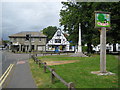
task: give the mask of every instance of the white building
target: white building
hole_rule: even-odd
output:
[[[115,47],[112,43],[109,47],[110,47],[109,51],[111,52],[115,51],[119,52],[120,52],[120,44],[116,43],[115,45]],[[115,50],[114,50],[114,46],[115,48]]]
[[[116,43],[115,46],[113,44],[110,44],[108,43],[108,44],[106,44],[106,50],[108,50],[109,52],[113,52],[113,51],[120,52],[120,44]],[[94,51],[99,52],[100,51],[100,44],[94,47],[93,48]],[[114,48],[115,47],[115,48]],[[115,49],[115,50],[114,50]]]
[[[63,34],[61,30],[57,30],[56,32],[50,41],[48,41],[48,43],[46,45],[46,51],[56,51],[54,50],[63,51],[69,51],[69,48],[70,44],[67,40]]]

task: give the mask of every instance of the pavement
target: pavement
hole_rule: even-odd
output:
[[[10,73],[10,74],[5,82],[5,87],[2,88],[37,88],[37,87],[34,80],[32,76],[32,74],[30,70],[29,61],[28,63],[29,58],[29,54],[17,54],[9,52],[5,50],[6,51],[0,51],[1,55],[0,58],[2,58],[0,61],[0,67],[2,66],[2,68],[0,68],[1,69],[2,69],[0,73],[0,77],[2,76],[9,66],[10,64],[14,64],[14,66],[11,72]]]
[[[2,64],[2,75],[4,73],[9,66],[10,64],[14,64],[15,63],[19,60],[28,60],[29,59],[29,55],[27,54],[17,54],[9,52],[6,50],[2,51],[0,51],[1,56],[0,57],[3,59],[0,59],[0,61]]]
[[[29,65],[28,60],[22,60],[21,62],[21,60],[17,62],[15,66],[15,69],[12,75],[8,85],[7,84],[7,88],[37,88],[34,80],[33,79],[32,74],[30,70],[30,66]]]
[[[37,87],[34,80],[32,76],[32,74],[30,70],[29,61],[28,63],[29,58],[29,54],[16,54],[5,51],[2,55],[2,69],[3,73],[4,73],[10,64],[14,64],[14,68],[10,75],[9,76],[10,79],[5,83],[7,83],[5,87],[6,88],[36,88],[37,90]],[[38,54],[38,56],[43,56],[43,54]],[[56,53],[55,55],[57,55]]]

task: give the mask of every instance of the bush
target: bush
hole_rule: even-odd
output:
[[[82,50],[83,52],[87,52],[87,48],[89,47],[86,46],[82,46]]]

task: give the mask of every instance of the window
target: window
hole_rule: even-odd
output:
[[[57,33],[57,36],[61,36],[61,32],[59,30]]]
[[[34,38],[31,38],[31,41],[34,42]]]
[[[118,46],[118,50],[120,50],[120,46]]]
[[[39,38],[39,41],[41,41],[41,38]]]
[[[30,40],[27,40],[25,37],[25,41],[28,41]]]
[[[61,43],[61,39],[55,39],[55,43]]]
[[[14,42],[16,42],[16,38],[14,38]]]

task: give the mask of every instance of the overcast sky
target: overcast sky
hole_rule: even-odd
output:
[[[62,7],[61,0],[58,0],[56,3],[55,1],[49,2],[43,2],[43,0],[40,2],[2,2],[2,38],[4,39],[8,39],[8,35],[9,35],[23,31],[39,31],[49,26],[55,26],[59,27],[60,26],[59,23],[60,16],[59,15],[60,11]]]

